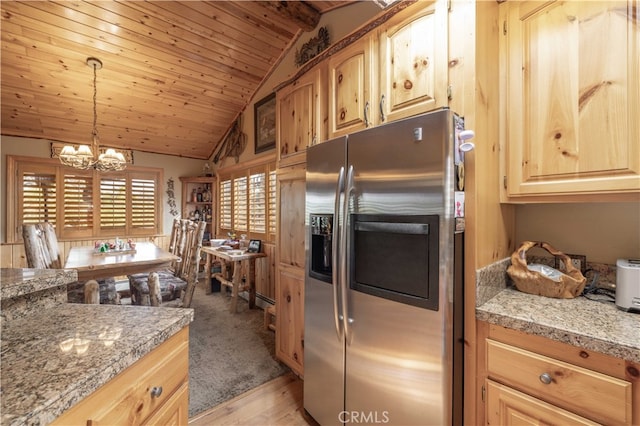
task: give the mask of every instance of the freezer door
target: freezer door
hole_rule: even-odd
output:
[[[331,278],[322,277],[311,258],[313,249],[327,249],[321,244],[312,245],[313,233],[323,232],[310,227],[311,218],[335,218],[334,224],[338,221],[340,212],[334,211],[337,201],[339,205],[342,200],[337,192],[340,170],[344,170],[346,143],[346,137],[315,145],[307,150],[306,199],[306,221],[307,227],[306,250],[307,254],[305,288],[304,393],[304,407],[311,416],[322,425],[341,425],[340,414],[344,409],[344,340],[341,322],[337,315],[342,306],[336,301],[337,289]],[[340,227],[331,225],[334,236],[330,239],[337,242],[337,233]],[[332,256],[339,256],[339,251],[332,249]]]

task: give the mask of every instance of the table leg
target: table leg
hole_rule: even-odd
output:
[[[255,274],[255,259],[248,259],[248,266],[247,277],[249,288],[249,308],[251,309],[255,308],[256,295]]]
[[[234,262],[234,269],[232,283],[233,283],[232,290],[232,298],[230,308],[231,313],[236,313],[237,309],[238,296],[241,283],[241,262],[237,261],[239,262]]]
[[[211,286],[211,274],[212,260],[212,256],[210,253],[206,253],[205,272],[205,294],[210,294],[212,293]]]

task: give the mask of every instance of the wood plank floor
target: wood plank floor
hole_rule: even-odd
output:
[[[304,412],[303,405],[303,381],[292,373],[288,373],[221,404],[203,413],[197,415],[189,420],[189,425],[199,426],[240,425],[303,426],[318,426],[317,422]]]

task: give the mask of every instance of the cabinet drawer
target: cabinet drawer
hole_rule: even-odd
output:
[[[515,425],[560,425],[564,426],[583,425],[595,426],[599,424],[523,393],[487,379],[487,424],[492,425],[508,426]]]
[[[92,424],[127,425],[143,423],[150,415],[168,401],[180,386],[188,380],[188,327],[185,328],[131,366],[58,418],[54,423],[61,425],[86,424],[89,420]],[[163,390],[156,396],[152,396],[153,387]]]
[[[487,343],[487,369],[490,378],[580,415],[603,423],[630,424],[632,416],[631,405],[632,383],[560,361],[489,339]]]

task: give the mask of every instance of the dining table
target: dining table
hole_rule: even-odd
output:
[[[230,308],[230,312],[234,313],[237,312],[237,304],[240,291],[248,291],[249,297],[248,303],[251,310],[255,307],[256,293],[255,263],[256,259],[267,256],[266,253],[258,252],[251,252],[244,250],[227,250],[217,247],[203,246],[200,251],[206,255],[205,272],[205,283],[210,283],[212,277],[217,279],[224,286],[231,287],[232,291]],[[218,260],[221,265],[221,272],[212,275],[211,270],[214,259]],[[243,261],[246,263],[245,275],[243,285],[242,266]],[[230,276],[232,267],[233,273],[231,278]]]
[[[156,271],[169,267],[171,263],[181,258],[149,242],[137,242],[134,247],[124,250],[112,250],[101,252],[93,246],[75,246],[70,249],[64,268],[77,270],[79,282],[92,279],[97,280],[117,276]]]

